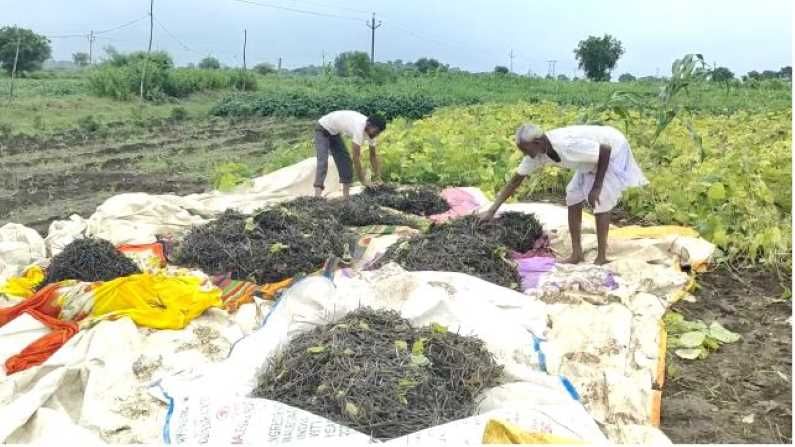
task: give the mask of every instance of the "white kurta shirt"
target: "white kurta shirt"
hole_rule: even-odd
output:
[[[595,173],[598,161],[600,144],[605,144],[611,147],[611,159],[616,155],[618,151],[627,141],[623,134],[615,128],[607,126],[581,125],[575,125],[551,130],[545,133],[553,148],[560,158],[560,162],[554,161],[545,154],[541,154],[533,158],[526,155],[515,173],[522,175],[528,175],[540,167],[550,164],[561,166],[583,173],[588,172]]]
[[[375,140],[370,138],[365,131],[367,120],[367,116],[355,111],[343,110],[329,113],[318,120],[318,123],[332,135],[342,135],[350,137],[354,143],[360,146],[367,142],[371,145],[375,146]]]

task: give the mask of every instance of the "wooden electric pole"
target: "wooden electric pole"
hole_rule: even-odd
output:
[[[96,38],[95,38],[93,30],[91,30],[88,38],[89,40],[89,65],[93,65],[93,46]]]
[[[15,54],[12,70],[10,83],[9,100],[13,100],[14,89],[14,85],[15,75],[17,67],[19,53],[21,42],[21,32],[20,34],[18,28],[18,35]]]
[[[367,24],[367,27],[371,29],[371,64],[374,64],[374,48],[375,30],[381,26],[383,22],[379,21],[377,25],[374,12],[372,16],[371,22]]]
[[[246,70],[246,57],[247,35],[247,31],[244,27],[243,57],[242,67],[241,71],[240,90],[245,92],[246,88],[246,78],[245,74]]]
[[[244,33],[243,52],[243,69],[245,72],[246,68],[246,56],[247,36],[247,31],[248,30],[244,29]]]
[[[509,53],[510,62],[509,67],[510,72],[513,73],[513,61],[515,57],[513,50],[511,49]]]
[[[144,95],[144,81],[146,74],[148,64],[149,60],[149,56],[151,51],[153,35],[153,8],[154,0],[150,0],[150,9],[149,13],[150,19],[150,27],[149,40],[147,52],[147,56],[144,63],[143,72],[140,84],[140,98],[143,99]]]

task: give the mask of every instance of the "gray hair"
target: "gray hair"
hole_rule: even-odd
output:
[[[517,129],[516,136],[516,144],[518,144],[526,142],[530,142],[542,136],[544,133],[543,129],[537,125],[526,123],[521,126]]]

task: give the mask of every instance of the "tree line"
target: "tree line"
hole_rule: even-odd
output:
[[[409,63],[401,60],[371,63],[368,53],[360,51],[343,52],[325,66],[308,66],[290,70],[296,74],[332,74],[337,76],[368,79],[380,82],[388,80],[396,75],[409,73],[426,74],[463,71],[433,58],[423,57]],[[9,73],[13,70],[15,58],[17,72],[24,73],[40,70],[43,63],[51,57],[52,51],[50,39],[25,28],[7,26],[0,28],[0,68]],[[611,81],[612,73],[625,50],[622,42],[608,34],[601,36],[591,36],[579,42],[573,51],[580,68],[588,80],[599,82]],[[792,66],[786,66],[776,70],[751,71],[738,78],[728,67],[716,67],[710,71],[708,79],[715,82],[728,84],[733,81],[753,82],[775,79],[792,81]],[[208,56],[196,63],[187,66],[210,70],[223,68],[221,62],[213,56]],[[618,82],[647,81],[659,80],[653,76],[636,77],[628,72],[618,76]],[[90,64],[89,55],[84,52],[73,53],[73,63],[80,68]],[[260,63],[253,67],[254,71],[264,75],[279,71],[271,63]],[[111,47],[106,47],[106,61],[119,66],[122,56]],[[510,71],[506,66],[497,65],[492,72],[500,75],[509,75]],[[570,79],[562,73],[555,78],[562,81]]]

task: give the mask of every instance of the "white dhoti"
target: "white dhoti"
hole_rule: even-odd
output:
[[[649,184],[635,160],[628,143],[611,149],[611,154],[598,202],[594,208],[594,213],[598,214],[608,212],[616,206],[624,190],[631,187],[639,187]],[[570,206],[587,201],[595,180],[595,170],[577,170],[566,190],[566,203]]]

